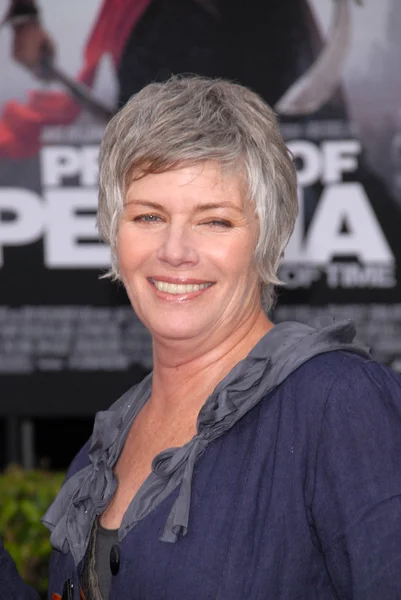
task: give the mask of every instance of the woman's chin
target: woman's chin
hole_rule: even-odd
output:
[[[177,342],[180,341],[187,341],[189,342],[197,338],[204,333],[204,328],[200,328],[199,323],[182,323],[176,324],[169,322],[170,323],[156,324],[148,324],[148,328],[154,340]]]

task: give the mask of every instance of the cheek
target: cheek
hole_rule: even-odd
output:
[[[125,271],[130,268],[130,264],[132,263],[133,257],[132,245],[129,241],[128,237],[125,233],[120,231],[118,235],[117,244],[117,252],[120,270],[121,271]]]
[[[122,225],[120,228],[117,240],[117,249],[120,271],[132,271],[140,267],[140,266],[146,259],[149,254],[147,246],[138,234],[133,232],[126,226]]]
[[[235,284],[239,284],[241,288],[245,286],[248,291],[259,286],[260,279],[255,260],[255,253],[256,241],[254,236],[247,236],[246,239],[235,245],[231,248],[227,258],[227,264],[229,264],[232,275],[235,280]]]
[[[254,247],[253,240],[249,239],[235,241],[227,250],[225,258],[225,264],[234,272],[238,273],[239,277],[242,273],[247,278],[254,269]]]

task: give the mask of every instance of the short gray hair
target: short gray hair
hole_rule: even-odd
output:
[[[223,80],[195,76],[187,77],[174,76],[166,82],[149,84],[131,98],[111,120],[106,129],[100,151],[99,200],[98,225],[101,238],[111,245],[111,269],[107,275],[119,280],[117,237],[119,221],[129,180],[134,175],[162,172],[188,164],[195,164],[211,160],[219,162],[224,169],[244,175],[247,197],[254,202],[259,224],[259,238],[255,251],[255,263],[261,278],[263,303],[267,311],[271,309],[275,299],[274,286],[282,283],[277,277],[280,261],[293,229],[298,211],[296,172],[291,156],[281,136],[274,112],[258,95],[243,86]]]

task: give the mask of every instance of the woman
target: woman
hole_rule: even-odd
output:
[[[73,461],[63,488],[45,516],[54,550],[51,563],[49,597],[159,600],[192,599],[389,599],[401,597],[401,535],[401,391],[399,379],[388,369],[372,361],[365,349],[352,343],[354,332],[350,323],[333,323],[319,329],[288,322],[274,327],[266,314],[272,306],[280,259],[293,227],[297,212],[296,175],[271,109],[252,91],[232,83],[195,77],[149,85],[132,98],[107,126],[100,157],[99,227],[112,249],[112,276],[122,281],[136,313],[153,335],[154,371],[96,419],[92,438]]]

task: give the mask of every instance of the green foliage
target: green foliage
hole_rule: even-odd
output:
[[[40,520],[60,489],[64,477],[63,473],[43,471],[25,471],[16,467],[11,467],[0,475],[0,536],[3,540],[6,548],[14,560],[23,579],[39,592],[45,592],[47,588],[47,573],[50,554],[49,531],[41,524]]]

